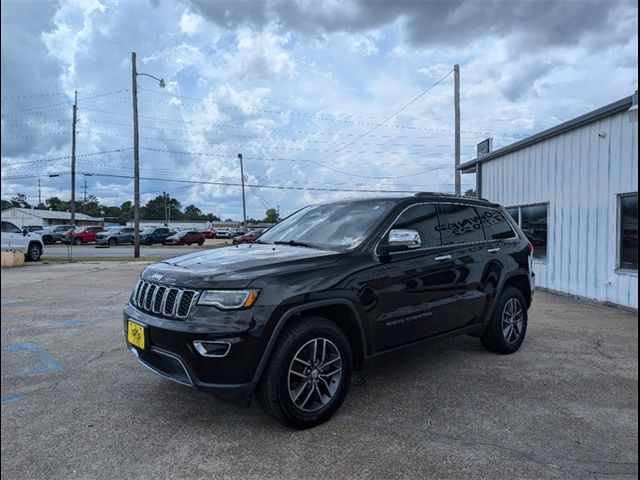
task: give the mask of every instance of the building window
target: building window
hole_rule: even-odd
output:
[[[619,213],[620,222],[619,227],[620,243],[620,253],[619,264],[620,268],[625,269],[638,270],[638,193],[619,195]]]
[[[540,260],[547,260],[548,226],[548,203],[543,204],[539,204],[524,206],[517,206],[506,208],[509,213],[519,225],[522,231],[534,247],[534,258]]]

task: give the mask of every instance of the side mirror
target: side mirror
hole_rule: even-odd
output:
[[[23,228],[22,231],[22,235],[25,236],[27,235],[28,231],[26,228]]]
[[[413,249],[421,247],[421,240],[420,235],[416,230],[410,229],[393,229],[389,232],[387,244],[381,247],[382,253],[387,254],[393,252]]]

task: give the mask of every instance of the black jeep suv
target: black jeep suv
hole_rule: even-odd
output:
[[[477,336],[488,350],[504,354],[514,353],[523,341],[527,326],[527,312],[532,300],[534,281],[531,265],[533,247],[506,211],[497,204],[448,195],[426,193],[407,198],[375,198],[306,206],[270,229],[254,242],[181,256],[146,267],[124,310],[124,328],[129,348],[143,365],[167,379],[210,392],[224,399],[247,405],[255,392],[264,409],[279,421],[297,428],[308,428],[327,420],[336,412],[347,394],[353,371],[361,368],[367,360],[395,349],[465,333]]]

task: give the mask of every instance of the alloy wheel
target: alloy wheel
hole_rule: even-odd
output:
[[[522,334],[524,323],[524,309],[519,299],[515,298],[510,298],[503,308],[501,325],[504,338],[508,343],[513,343],[519,340],[519,339]]]
[[[295,354],[290,364],[288,374],[288,389],[291,400],[298,408],[306,412],[313,412],[318,410],[330,403],[338,388],[342,377],[342,357],[340,352],[333,342],[325,338],[315,338],[305,343]]]

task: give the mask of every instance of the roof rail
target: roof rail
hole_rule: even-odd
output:
[[[461,195],[457,195],[453,193],[441,192],[430,192],[424,191],[426,192],[419,192],[414,195],[414,196],[418,197],[425,196],[448,196],[461,197]]]
[[[454,193],[442,192],[419,192],[413,195],[416,197],[435,196],[449,197],[453,197],[463,199],[484,201],[494,203],[485,198],[479,197],[468,197],[464,195],[459,195]]]

